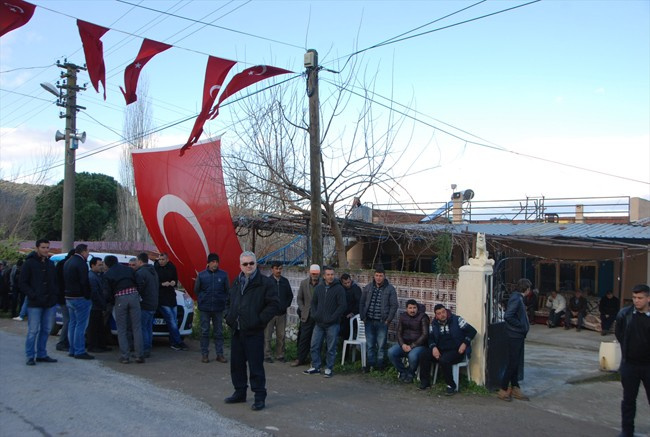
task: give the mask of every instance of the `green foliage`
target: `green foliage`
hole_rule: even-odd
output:
[[[100,240],[107,228],[116,221],[117,195],[118,185],[114,178],[102,174],[82,172],[76,175],[75,201],[75,240]],[[32,229],[39,238],[47,238],[53,240],[61,240],[62,222],[63,180],[56,185],[48,187],[36,198],[36,213],[32,222]]]
[[[18,259],[22,257],[18,250],[19,248],[19,241],[16,239],[8,239],[10,240],[0,241],[0,260],[4,260],[10,264],[14,264]]]
[[[435,244],[434,242],[437,256],[435,262],[435,273],[448,274],[453,273],[452,262],[452,252],[453,244],[452,235],[447,232],[436,235]]]

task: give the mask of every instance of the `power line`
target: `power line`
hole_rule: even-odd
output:
[[[176,120],[142,133],[129,139],[125,138],[115,130],[105,125],[87,113],[84,113],[102,126],[115,133],[125,141],[117,141],[108,144],[96,150],[87,152],[79,155],[76,158],[77,161],[92,156],[137,140],[144,137],[154,134],[186,122],[198,116],[198,113],[182,119]],[[241,97],[228,102],[223,103],[220,107],[226,107],[230,105],[253,96],[270,89],[284,84],[295,79],[302,77],[302,73],[255,91]],[[14,178],[12,182],[42,173],[64,165],[62,162],[48,166],[35,169],[34,172]]]
[[[250,33],[213,24],[175,14],[164,12],[156,9],[134,4],[123,0],[116,0],[116,1],[143,9],[167,15],[184,20],[191,21],[195,23],[204,25],[239,34],[244,35],[263,40],[303,50],[303,47],[293,44],[257,35],[252,34]]]
[[[347,65],[351,59],[353,57],[366,51],[377,48],[382,47],[425,35],[454,27],[510,11],[519,8],[533,4],[542,1],[540,0],[535,0],[508,8],[452,24],[413,35],[401,37],[416,30],[466,10],[484,2],[486,0],[483,0],[440,18],[406,32],[402,34],[361,50],[359,50],[347,56],[347,59],[344,65],[339,72],[341,72]],[[327,63],[332,63],[344,58],[346,57],[340,57]]]
[[[375,100],[367,96],[351,90],[326,79],[323,79],[327,82],[343,91],[345,91],[386,108],[408,118],[451,136],[468,144],[508,153],[553,164],[593,173],[599,174],[604,176],[616,178],[646,185],[650,185],[650,182],[605,172],[562,162],[557,161],[507,149],[503,147],[466,139],[413,116],[405,112],[397,110],[390,106]],[[382,97],[391,102],[397,103],[390,99]],[[471,136],[477,137],[470,133]]]

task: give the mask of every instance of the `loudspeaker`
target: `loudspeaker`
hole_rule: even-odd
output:
[[[55,141],[59,142],[57,141],[63,140],[65,139],[65,135],[58,130],[57,131],[55,134]]]

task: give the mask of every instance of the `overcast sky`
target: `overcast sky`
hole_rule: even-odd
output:
[[[33,1],[38,7],[30,23],[0,38],[0,178],[28,183],[46,153],[54,156],[56,165],[62,163],[63,142],[54,142],[54,132],[65,127],[51,96],[40,87],[39,82],[57,82],[60,70],[52,64],[65,58],[80,65],[85,62],[74,17],[113,29],[103,37],[108,87],[106,102],[90,85],[77,102],[87,108],[78,115],[78,129],[87,132],[88,141],[79,147],[77,171],[103,172],[117,178],[125,103],[118,86],[123,85],[123,68],[135,58],[143,37],[175,45],[146,64],[143,75],[148,80],[155,125],[160,127],[198,114],[208,54],[238,61],[231,75],[253,65],[268,64],[301,73],[305,49],[317,49],[324,67],[346,73],[348,55],[410,31],[411,38],[368,50],[354,57],[367,76],[375,76],[374,99],[385,103],[392,98],[394,108],[409,107],[409,117],[395,137],[394,172],[402,188],[392,200],[378,192],[363,200],[373,202],[441,202],[450,199],[450,184],[475,190],[477,200],[518,199],[528,196],[564,197],[650,195],[650,1],[547,1],[535,2],[487,1],[429,25],[426,25],[477,2],[335,1],[140,1]],[[231,134],[233,105],[222,109],[220,116],[206,125],[207,133],[223,135],[223,147],[242,147]],[[185,143],[194,119],[156,133],[156,144],[161,147]],[[335,73],[321,72],[321,99],[332,93]],[[349,133],[356,113],[343,114],[336,128]],[[49,172],[49,184],[63,178],[62,165]],[[461,23],[519,5],[525,6],[465,23]],[[80,83],[89,82],[86,72],[81,72]],[[190,20],[212,22],[211,27]]]

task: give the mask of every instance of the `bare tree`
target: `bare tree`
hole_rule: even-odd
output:
[[[251,212],[257,210],[278,214],[301,214],[309,218],[310,199],[308,113],[304,87],[300,86],[279,86],[239,102],[240,111],[230,111],[238,116],[233,124],[237,140],[224,155],[224,167],[231,199],[236,199],[235,205]],[[390,193],[398,185],[391,174],[389,159],[396,135],[405,118],[395,118],[392,111],[375,111],[371,95],[376,77],[366,78],[352,61],[348,75],[326,83],[331,91],[327,94],[321,93],[321,132],[322,216],[335,241],[336,257],[339,266],[347,266],[346,245],[338,218],[347,215],[345,206],[351,204],[354,198],[360,198],[370,190],[378,189]],[[349,92],[355,84],[366,93],[364,98]]]
[[[152,135],[147,133],[152,130],[152,108],[148,96],[148,82],[145,77],[141,76],[138,85],[138,100],[127,106],[125,113],[124,136],[128,141],[123,147],[120,162],[120,178],[121,186],[118,190],[118,223],[113,238],[126,241],[150,241],[150,237],[144,223],[137,199],[132,160],[131,151],[135,149],[146,149],[154,146],[155,140]]]

